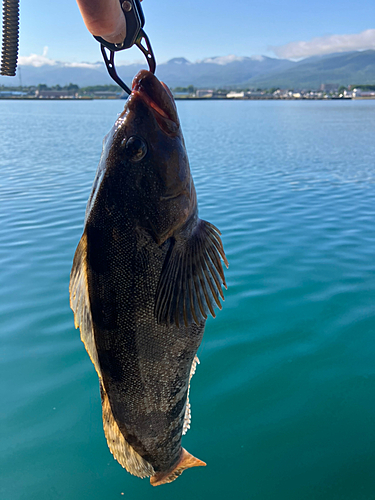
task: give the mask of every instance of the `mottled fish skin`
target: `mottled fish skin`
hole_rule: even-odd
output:
[[[143,70],[134,80],[132,94],[126,104],[125,109],[104,141],[103,151],[86,212],[84,232],[74,259],[70,283],[71,306],[75,314],[75,322],[99,376],[103,408],[103,424],[109,447],[117,460],[130,472],[141,477],[152,476],[151,483],[155,485],[173,481],[185,468],[205,464],[187,453],[181,446],[185,415],[190,419],[190,410],[186,408],[190,378],[195,369],[195,356],[202,339],[206,319],[216,303],[220,308],[221,284],[226,287],[220,258],[227,264],[218,229],[198,218],[196,194],[174,102],[169,90],[149,72]],[[185,431],[190,426],[185,421]]]

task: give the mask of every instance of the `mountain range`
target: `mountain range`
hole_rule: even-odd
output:
[[[172,88],[193,85],[199,88],[270,88],[274,87],[300,89],[317,89],[322,84],[348,85],[353,84],[375,84],[375,50],[367,50],[310,57],[297,62],[286,59],[279,59],[262,56],[245,57],[227,56],[207,58],[193,63],[182,57],[172,59],[157,66],[157,76]],[[0,85],[27,86],[43,83],[50,86],[74,83],[82,87],[92,85],[104,85],[113,83],[107,73],[104,63],[66,63],[53,61],[36,66],[23,64],[19,66],[18,77],[0,77]],[[129,84],[136,73],[146,65],[141,63],[118,66],[118,72],[121,78]]]

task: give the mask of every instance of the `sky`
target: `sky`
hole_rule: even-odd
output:
[[[312,2],[264,0],[241,0],[229,2],[224,0],[192,0],[184,2],[176,0],[144,0],[142,4],[146,20],[145,31],[149,35],[158,63],[163,63],[174,57],[184,57],[192,62],[210,57],[231,55],[244,56],[265,55],[271,57],[299,59],[313,55],[354,50],[375,49],[375,5],[373,0],[362,0],[358,3],[351,0],[316,0]],[[99,45],[87,31],[74,0],[55,1],[47,0],[29,0],[20,2],[20,64],[30,62],[34,64],[47,61],[59,61],[73,63],[96,62],[101,60]],[[134,48],[117,55],[118,64],[142,61],[144,56]]]

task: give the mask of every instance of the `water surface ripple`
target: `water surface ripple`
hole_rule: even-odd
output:
[[[178,106],[199,199],[200,216],[220,227],[230,266],[225,305],[215,320],[209,319],[199,355],[201,363],[191,384],[192,426],[182,445],[209,465],[187,472],[173,484],[152,490],[147,481],[131,477],[111,457],[103,435],[97,377],[74,327],[68,299],[69,272],[74,252],[82,230],[85,207],[100,154],[102,140],[123,106],[121,101],[60,102],[0,102],[0,259],[2,282],[0,289],[1,389],[0,498],[4,500],[169,499],[340,500],[374,500],[375,396],[375,172],[375,101],[327,102],[178,102]]]

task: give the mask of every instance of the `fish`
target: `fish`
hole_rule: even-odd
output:
[[[181,439],[190,427],[191,418],[189,398],[190,381],[199,362],[197,355],[208,315],[215,317],[215,306],[222,307],[223,287],[227,289],[222,262],[228,267],[219,229],[198,217],[197,197],[175,103],[170,89],[149,71],[143,70],[133,80],[132,91],[122,112],[103,142],[103,149],[86,209],[83,233],[75,252],[70,278],[70,301],[76,327],[98,375],[102,406],[103,426],[109,449],[117,461],[130,473],[141,478],[150,477],[151,485],[156,486],[174,481],[187,468],[207,465],[181,447]]]

